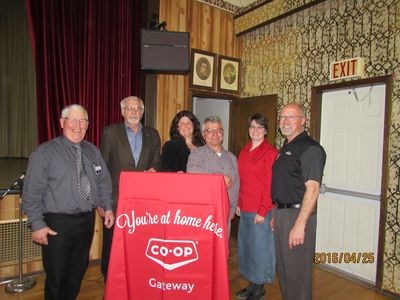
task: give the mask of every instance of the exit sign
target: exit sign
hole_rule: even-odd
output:
[[[335,80],[339,79],[355,77],[359,77],[363,78],[364,76],[365,64],[364,58],[358,57],[357,58],[353,58],[351,59],[334,62],[333,61],[330,65],[330,80]]]

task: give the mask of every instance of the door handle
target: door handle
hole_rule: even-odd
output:
[[[321,183],[320,188],[320,194],[325,194],[326,192],[327,187],[326,186],[324,183]]]

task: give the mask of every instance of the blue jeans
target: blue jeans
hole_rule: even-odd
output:
[[[239,270],[243,277],[255,284],[271,283],[274,281],[275,271],[275,252],[274,237],[269,225],[273,211],[268,212],[265,218],[265,222],[262,224],[254,224],[255,213],[241,211],[238,232],[238,250]]]

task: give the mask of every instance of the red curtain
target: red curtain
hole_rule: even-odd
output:
[[[26,0],[26,5],[28,20],[36,67],[38,126],[39,143],[49,140],[60,134],[59,120],[61,109],[68,104],[77,103],[82,105],[88,110],[90,123],[86,139],[99,146],[102,129],[109,124],[121,121],[121,116],[119,103],[122,98],[131,95],[139,95],[140,71],[140,0]]]

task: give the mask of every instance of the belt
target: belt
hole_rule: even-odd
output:
[[[59,213],[46,213],[44,214],[45,218],[46,216],[63,217],[71,217],[69,218],[78,217],[83,217],[88,216],[94,213],[94,210],[87,212],[83,212],[71,214]]]
[[[297,203],[293,204],[289,203],[289,204],[276,203],[276,207],[279,209],[292,208],[301,208],[301,203]]]

